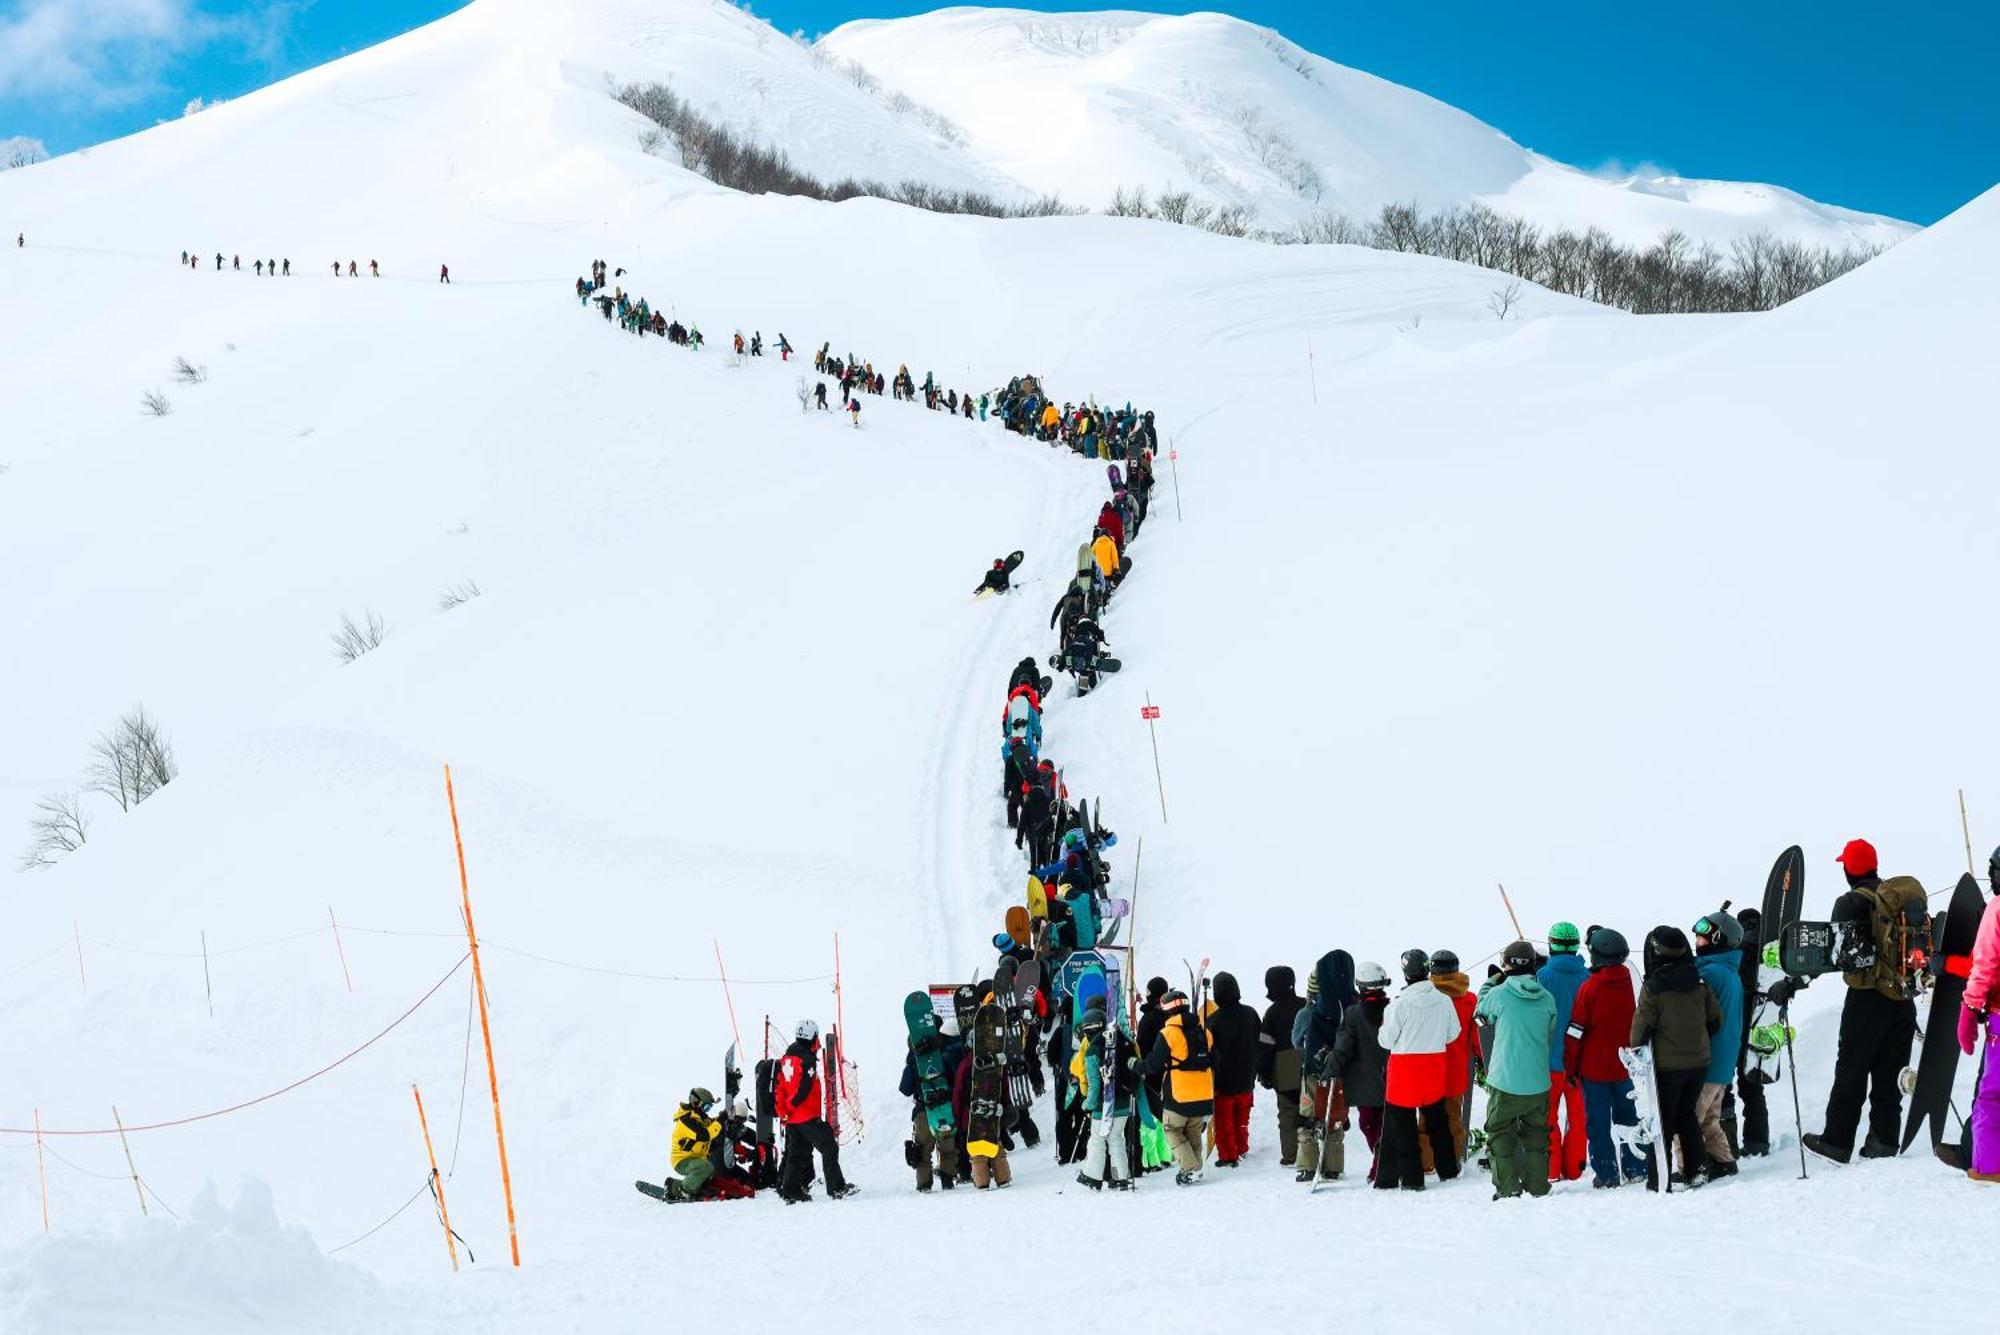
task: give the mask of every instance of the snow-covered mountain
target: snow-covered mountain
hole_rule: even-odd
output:
[[[1308,1199],[1277,1166],[1261,1092],[1248,1167],[1183,1193],[1149,1179],[1133,1200],[1081,1194],[1046,1154],[1020,1154],[1009,1193],[917,1198],[903,1166],[903,994],[980,971],[1023,878],[996,796],[999,703],[1013,662],[1049,651],[1048,607],[1105,490],[1102,466],[888,399],[867,399],[861,428],[799,407],[800,365],[728,356],[736,327],[985,390],[1032,369],[1060,396],[1151,406],[1174,453],[1105,629],[1126,669],[1089,698],[1054,692],[1045,747],[1119,832],[1114,885],[1137,900],[1137,970],[1172,975],[1205,954],[1255,988],[1266,964],[1451,946],[1476,968],[1514,933],[1492,884],[1504,879],[1531,934],[1558,917],[1643,931],[1754,897],[1780,846],[1809,849],[1808,903],[1827,900],[1835,849],[1858,833],[1938,890],[1964,870],[1953,790],[1964,787],[1981,847],[1995,836],[1992,575],[1989,313],[2000,303],[2000,194],[1991,193],[1860,270],[1768,316],[1639,318],[1531,289],[1499,320],[1490,271],[1356,247],[1273,247],[1150,222],[1092,216],[1005,221],[726,192],[645,151],[609,83],[660,77],[718,109],[748,109],[759,78],[797,160],[889,178],[952,162],[973,187],[1014,179],[728,6],[689,0],[484,0],[438,25],[145,135],[1,177],[0,331],[0,832],[22,841],[36,799],[74,786],[93,735],[138,702],[173,734],[181,777],[130,812],[90,796],[90,840],[52,869],[14,876],[0,955],[0,1331],[630,1331],[684,1312],[762,1332],[819,1320],[899,1333],[965,1321],[964,1238],[1025,1239],[1036,1282],[1143,1320],[1164,1298],[1140,1239],[1168,1230],[1236,1251],[1166,1296],[1229,1321],[1292,1320],[1327,1300],[1373,1323],[1406,1317],[1410,1295],[1503,1325],[1543,1320],[1560,1284],[1496,1285],[1496,1274],[1639,1273],[1658,1255],[1761,1257],[1758,1283],[1703,1294],[1716,1321],[1824,1335],[1827,1255],[1852,1252],[1858,1219],[1894,1219],[1864,1241],[1884,1273],[1933,1275],[1970,1312],[1985,1256],[1963,1182],[1925,1159],[1798,1171],[1782,1097],[1780,1155],[1687,1200],[1561,1187],[1525,1219],[1470,1179],[1413,1199],[1348,1182]],[[662,1174],[672,1102],[719,1077],[724,1047],[844,1013],[867,1125],[846,1156],[862,1198],[787,1210],[770,1199],[662,1213],[628,1184]],[[513,1273],[461,926],[443,763],[452,763],[483,952],[525,1268]],[[570,287],[595,256],[709,339],[699,354],[616,331]],[[1838,988],[1818,984],[1800,1000],[1800,1093],[1811,1130],[1831,1071]],[[410,1082],[421,1086],[456,1228],[480,1259],[454,1276],[430,1198]],[[371,609],[389,629],[381,647],[342,665],[326,637]],[[1018,597],[968,600],[988,560],[1025,549]],[[1900,1317],[1900,1293],[1864,1287],[1841,1301],[1871,1323]],[[1685,1306],[1627,1310],[1634,1332],[1681,1329]],[[143,1220],[117,1135],[115,1104],[153,1213]],[[1141,704],[1159,705],[1160,793]]]
[[[1646,175],[1607,179],[1531,152],[1496,129],[1431,97],[1303,51],[1272,31],[1216,12],[1169,16],[1126,11],[1051,14],[964,6],[904,19],[850,21],[822,39],[821,45],[964,126],[969,151],[1030,189],[1101,208],[1120,186],[1189,190],[1212,203],[1248,207],[1263,226],[1279,228],[1324,208],[1367,220],[1386,204],[1415,200],[1430,209],[1478,201],[1549,228],[1598,226],[1628,244],[1648,244],[1670,227],[1725,247],[1730,238],[1759,230],[1821,246],[1888,245],[1913,230],[1897,220],[1823,204],[1776,186]]]

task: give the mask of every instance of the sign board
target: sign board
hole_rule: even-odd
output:
[[[1160,708],[1157,706],[1147,705],[1142,707],[1141,713],[1143,720],[1157,720],[1160,716]]]

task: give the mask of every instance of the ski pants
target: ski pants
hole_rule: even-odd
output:
[[[1427,1117],[1419,1130],[1419,1151],[1421,1164],[1426,1173],[1437,1172],[1434,1149],[1435,1137],[1444,1133],[1450,1152],[1448,1156],[1455,1171],[1465,1157],[1466,1137],[1465,1125],[1470,1096],[1469,1092],[1462,1095],[1448,1095],[1441,1103],[1445,1124],[1445,1133],[1433,1130]]]
[[[1085,1176],[1101,1181],[1123,1181],[1131,1178],[1126,1131],[1129,1116],[1119,1115],[1107,1118],[1097,1117],[1090,1120],[1082,1171]]]
[[[1248,1135],[1255,1093],[1247,1091],[1239,1094],[1217,1094],[1214,1101],[1214,1126],[1216,1155],[1220,1162],[1233,1162],[1242,1159],[1248,1152]]]
[[[1967,1161],[1971,1172],[1982,1175],[2000,1175],[2000,1011],[1988,1016],[1985,1028],[1985,1041],[1981,1046],[1980,1065],[1967,1127],[1967,1137],[1970,1143]]]
[[[1738,1101],[1741,1109],[1741,1144],[1745,1152],[1767,1152],[1770,1144],[1769,1115],[1764,1086],[1757,1066],[1753,1063],[1746,1063],[1739,1072],[1736,1089]]]
[[[1205,1157],[1205,1139],[1209,1118],[1202,1115],[1190,1115],[1169,1109],[1163,1119],[1163,1127],[1179,1173],[1191,1173],[1201,1170]]]
[[[1418,1122],[1420,1113],[1431,1142],[1437,1148],[1436,1160],[1441,1181],[1458,1176],[1459,1166],[1453,1151],[1446,1105],[1451,1099],[1437,1101],[1420,1109],[1390,1104],[1385,1108],[1375,1185],[1379,1189],[1407,1188],[1422,1189],[1425,1171],[1419,1143]]]
[[[840,1168],[838,1142],[824,1120],[816,1118],[811,1121],[789,1125],[780,1194],[795,1197],[804,1195],[812,1175],[813,1151],[817,1150],[821,1158],[826,1185],[829,1192],[841,1192],[847,1185]]]
[[[1672,1164],[1671,1150],[1678,1140],[1680,1172],[1689,1178],[1703,1166],[1703,1155],[1701,1131],[1697,1108],[1706,1073],[1706,1067],[1686,1070],[1657,1070],[1655,1076],[1660,1098],[1659,1118],[1662,1130],[1662,1143],[1659,1147],[1660,1155]],[[1649,1164],[1649,1188],[1658,1189],[1656,1170]]]
[[[1485,1123],[1490,1167],[1496,1193],[1502,1197],[1516,1197],[1524,1190],[1535,1197],[1548,1194],[1550,1176],[1549,1095],[1545,1093],[1513,1094],[1488,1086]]]
[[[1288,1166],[1297,1160],[1302,1120],[1301,1109],[1302,1090],[1276,1090],[1277,1114],[1277,1127],[1281,1161]]]
[[[1697,1101],[1697,1114],[1706,1156],[1709,1161],[1726,1164],[1734,1162],[1735,1157],[1723,1126],[1723,1103],[1730,1086],[1724,1083],[1703,1083]]]
[[[1850,1150],[1856,1148],[1856,1136],[1864,1099],[1868,1105],[1868,1135],[1888,1145],[1900,1145],[1902,1101],[1898,1078],[1908,1063],[1916,1029],[1915,1005],[1913,1001],[1888,998],[1873,990],[1849,989],[1842,1012],[1835,1071],[1827,1105],[1823,1136],[1829,1145]]]
[[[1580,1081],[1569,1079],[1563,1070],[1553,1070],[1547,1101],[1547,1126],[1549,1138],[1548,1171],[1550,1181],[1580,1179],[1587,1163],[1587,1117],[1585,1101]]]
[[[1368,1179],[1371,1183],[1376,1179],[1379,1150],[1384,1128],[1384,1109],[1380,1106],[1364,1106],[1353,1110],[1371,1157]]]
[[[1308,1075],[1304,1086],[1294,1101],[1299,1127],[1299,1140],[1296,1161],[1301,1172],[1311,1172],[1328,1179],[1338,1177],[1344,1170],[1344,1125],[1348,1117],[1344,1100],[1330,1082]]]
[[[942,1177],[947,1186],[956,1178],[958,1153],[955,1136],[940,1137],[932,1130],[928,1117],[921,1109],[913,1115],[913,1137],[918,1149],[918,1159],[915,1169],[919,1190],[929,1190],[934,1184],[932,1161],[936,1160],[936,1176]]]
[[[1612,1126],[1636,1128],[1638,1122],[1632,1080],[1598,1081],[1584,1079],[1581,1084],[1586,1106],[1588,1146],[1590,1164],[1595,1182],[1616,1184],[1643,1176],[1647,1166],[1628,1144],[1621,1145],[1613,1135]]]
[[[677,1185],[686,1199],[691,1201],[697,1198],[715,1175],[715,1165],[708,1157],[702,1157],[690,1160],[682,1165]]]
[[[990,1157],[977,1155],[971,1157],[971,1179],[975,1188],[986,1189],[989,1185],[1003,1187],[1011,1183],[1011,1170],[1004,1147]]]

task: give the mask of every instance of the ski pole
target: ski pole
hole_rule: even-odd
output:
[[[1779,1017],[1785,1035],[1788,1071],[1795,1114],[1795,1133],[1798,1139],[1800,1163],[1800,1180],[1807,1180],[1806,1151],[1803,1141],[1802,1122],[1796,1076],[1796,1061],[1793,1048],[1793,1037],[1788,1015],[1789,1005],[1789,1000],[1781,1007]]]

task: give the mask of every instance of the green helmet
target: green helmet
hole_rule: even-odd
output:
[[[1547,942],[1552,954],[1576,953],[1581,945],[1581,935],[1577,927],[1571,922],[1561,921],[1551,926],[1548,933]]]
[[[697,1108],[705,1113],[716,1103],[716,1096],[706,1088],[696,1087],[691,1090],[686,1102],[687,1106]]]

